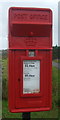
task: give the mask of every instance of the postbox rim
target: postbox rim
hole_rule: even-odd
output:
[[[12,8],[13,11],[13,9],[17,10],[15,9],[19,10],[17,9],[24,10],[32,10],[37,11],[41,10],[45,11],[46,10],[52,12],[52,9],[50,8],[43,8],[33,7],[35,8],[31,7],[13,7],[15,6],[9,8],[9,12]]]

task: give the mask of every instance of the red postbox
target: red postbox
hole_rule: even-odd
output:
[[[12,112],[26,112],[41,111],[50,110],[52,106],[52,13],[50,9],[36,8],[25,8],[13,7],[9,9],[9,79],[8,84],[9,92],[8,96],[9,100],[9,110]]]

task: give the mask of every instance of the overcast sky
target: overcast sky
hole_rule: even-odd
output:
[[[0,49],[7,49],[8,47],[8,12],[9,8],[13,6],[14,8],[14,6],[17,7],[28,7],[43,8],[50,8],[53,12],[53,37],[52,38],[54,47],[56,45],[58,45],[58,1],[60,0],[28,0],[30,1],[26,0],[4,0],[1,2],[0,0]]]
[[[59,1],[58,8],[58,43],[60,46],[60,3]]]

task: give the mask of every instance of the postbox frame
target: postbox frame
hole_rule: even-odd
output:
[[[21,97],[36,97],[40,96],[38,97],[42,96],[43,92],[42,88],[43,84],[43,81],[41,79],[43,73],[42,69],[43,59],[44,58],[36,56],[34,57],[23,57],[23,55],[20,59],[20,64],[21,68],[20,66],[21,70],[20,72],[23,73],[23,61],[26,60],[39,60],[40,62],[40,92],[38,93],[33,93],[27,94],[23,94],[23,86],[22,88],[23,84],[23,74],[21,74],[21,80],[20,84],[22,85],[20,85],[21,91],[20,95],[21,93]]]
[[[47,23],[41,22],[41,26],[42,24],[45,25],[53,27],[52,26],[52,11],[50,9],[42,8],[25,8],[11,7],[9,10],[9,31],[8,35],[9,39],[9,74],[8,78],[9,76],[8,80],[9,78],[8,85],[8,90],[9,90],[8,94],[9,98],[8,96],[9,104],[9,108],[10,112],[14,112],[12,113],[19,112],[31,112],[42,111],[51,110],[52,106],[52,76],[51,72],[52,74],[52,29],[50,32],[50,36],[49,38],[50,42],[50,46],[44,46],[43,48],[43,46],[40,48],[36,47],[36,49],[33,45],[33,48],[29,48],[25,47],[24,49],[23,45],[21,48],[18,46],[11,46],[11,37],[12,39],[11,34],[11,29],[10,25],[12,25],[13,23],[10,24],[10,20],[11,20],[10,18],[11,10],[15,9],[16,10],[20,10],[18,9],[23,10],[29,11],[27,10],[33,11],[31,10],[36,11],[38,12],[39,10],[44,11],[49,11],[50,13],[50,22]],[[14,55],[15,57],[15,52],[19,50],[24,50],[25,48],[26,52],[26,56],[21,56],[20,60],[19,58],[20,62],[21,70],[23,73],[23,60],[31,60],[29,59],[33,60],[31,59],[35,60],[39,60],[41,61],[40,66],[41,64],[41,72],[40,70],[41,74],[40,72],[41,78],[43,74],[42,70],[43,72],[43,66],[42,68],[43,64],[43,59],[44,59],[41,55],[39,58],[38,51],[38,50],[49,51],[50,57],[50,62],[51,60],[50,65],[50,71],[49,69],[51,76],[50,75],[50,79],[51,81],[49,81],[50,85],[49,86],[50,89],[49,94],[50,92],[49,98],[50,98],[49,102],[49,106],[46,106],[46,105],[43,107],[38,107],[32,108],[34,107],[30,108],[18,108],[18,110],[15,106],[16,97],[15,90],[16,84],[14,87],[14,77],[15,79],[14,72],[15,68],[14,66],[15,62],[15,58]],[[43,89],[41,93],[29,94],[23,95],[21,90],[21,95],[18,97],[24,98],[22,99],[30,97],[34,98],[38,97],[38,98],[44,95],[44,92]],[[36,53],[36,57],[34,56],[35,57],[30,57],[27,55],[27,51],[29,50],[34,50],[38,53]],[[41,87],[45,85],[42,85],[46,82],[43,83],[44,79],[42,82],[40,78],[40,84],[41,82],[40,89],[42,89]],[[23,76],[21,76],[21,86],[22,84],[22,80]],[[15,24],[18,24],[18,21],[14,23]],[[29,23],[31,24],[31,22],[28,22]],[[23,23],[25,24],[25,22]],[[27,21],[26,23],[27,25]],[[12,71],[11,69],[12,67]],[[22,88],[21,89],[22,91]]]

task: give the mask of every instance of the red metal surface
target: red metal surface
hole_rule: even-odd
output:
[[[50,9],[32,8],[21,8],[13,7],[9,9],[9,46],[9,74],[8,87],[9,93],[8,91],[9,108],[10,112],[28,112],[39,111],[43,111],[50,110],[52,107],[52,13]],[[23,60],[39,60],[41,61],[40,74],[40,93],[30,94],[24,94],[22,93],[23,81]],[[33,57],[29,57],[28,54],[29,50],[35,50],[35,56]]]

